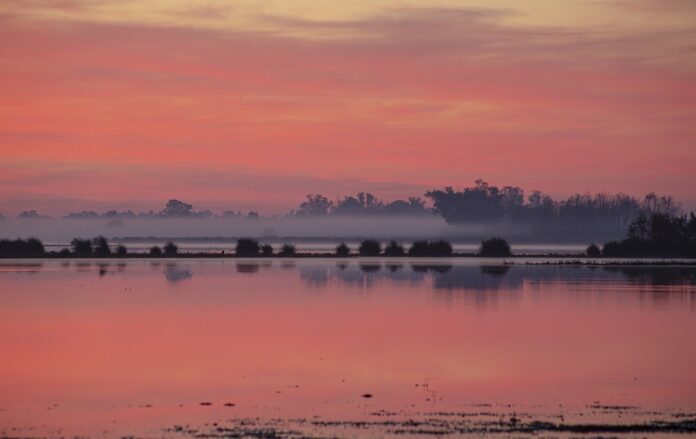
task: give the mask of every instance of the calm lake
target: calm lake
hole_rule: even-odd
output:
[[[356,437],[463,435],[576,437],[580,434],[660,436],[696,430],[696,266],[620,266],[504,265],[481,259],[423,260],[368,258],[364,259],[275,259],[0,261],[0,436],[198,437]]]

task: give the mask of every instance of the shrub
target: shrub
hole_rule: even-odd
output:
[[[273,254],[273,250],[272,246],[268,244],[265,244],[261,246],[261,251],[264,256],[272,256]]]
[[[256,240],[247,238],[242,238],[237,241],[235,251],[236,255],[241,256],[257,256],[260,250],[260,245]]]
[[[512,256],[511,249],[509,243],[505,239],[498,237],[493,237],[482,241],[479,250],[479,255],[485,257],[507,257]]]
[[[39,239],[35,238],[29,238],[25,241],[26,249],[28,255],[33,256],[44,256],[45,250],[43,243]]]
[[[664,213],[656,213],[649,216],[641,215],[629,225],[626,238],[620,241],[614,241],[606,243],[602,251],[602,256],[622,257],[696,257],[696,216],[692,212],[689,216],[683,215],[672,215]]]
[[[361,242],[359,249],[359,256],[379,256],[382,250],[381,245],[378,241],[370,239]]]
[[[161,248],[157,246],[152,246],[149,250],[149,255],[155,257],[162,256],[163,253]]]
[[[71,246],[75,255],[80,256],[90,256],[92,253],[92,242],[88,239],[82,239],[76,238],[71,241]]]
[[[404,246],[400,244],[393,240],[384,248],[384,253],[386,256],[390,256],[394,257],[403,256],[405,255],[405,251]]]
[[[127,255],[128,252],[126,247],[124,246],[126,245],[119,245],[116,249],[116,254],[119,256],[123,256]]]
[[[282,256],[294,256],[296,253],[296,248],[293,244],[285,243],[282,247],[280,252],[279,255]]]
[[[99,236],[92,240],[93,251],[96,256],[109,256],[111,253],[107,240],[103,236]]]
[[[410,248],[408,252],[409,256],[422,257],[434,257],[451,256],[453,252],[451,244],[447,241],[441,240],[430,242],[423,240],[421,241],[415,241]]]
[[[448,242],[443,240],[439,240],[429,244],[429,248],[431,256],[451,256],[453,252],[452,245]]]
[[[600,257],[601,253],[600,249],[596,244],[592,243],[587,247],[586,252],[587,256],[595,258]]]
[[[417,257],[428,256],[429,249],[429,245],[428,241],[414,241],[410,248],[408,252],[409,256],[413,256]]]
[[[602,257],[613,257],[620,256],[621,252],[621,244],[616,241],[609,241],[611,242],[606,242],[603,246],[601,253]]]
[[[19,258],[28,257],[40,257],[44,255],[45,251],[42,242],[35,238],[30,238],[26,240],[19,239],[11,240],[4,239],[0,241],[0,257],[4,257],[8,258],[15,257]]]
[[[169,256],[176,256],[178,253],[178,246],[172,242],[168,242],[164,247],[163,249],[164,251],[164,255]]]
[[[344,243],[340,243],[336,248],[335,252],[337,256],[341,257],[345,257],[349,256],[350,252],[350,250],[348,246]]]

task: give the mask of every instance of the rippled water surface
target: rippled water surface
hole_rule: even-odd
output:
[[[663,435],[696,430],[696,268],[692,266],[608,266],[502,265],[478,259],[456,259],[433,264],[426,261],[337,259],[209,260],[107,260],[0,262],[0,436],[196,436],[223,437],[314,436],[457,435],[466,434],[567,436]]]

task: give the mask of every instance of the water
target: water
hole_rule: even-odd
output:
[[[667,436],[696,419],[696,272],[695,266],[505,266],[479,259],[427,260],[385,259],[224,260],[152,260],[0,261],[0,436],[195,436],[226,437],[241,433],[255,438],[272,433],[284,436],[365,436],[461,434],[578,436],[589,425],[601,425],[594,436],[639,435]]]

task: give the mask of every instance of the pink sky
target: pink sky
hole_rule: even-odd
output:
[[[296,206],[307,192],[319,192],[331,198],[366,189],[386,199],[422,194],[425,190],[446,185],[462,187],[481,177],[492,183],[542,190],[560,198],[574,192],[620,191],[638,195],[653,191],[672,194],[690,207],[696,206],[696,83],[696,4],[684,0],[652,0],[588,2],[499,1],[391,1],[319,2],[315,0],[208,2],[204,8],[197,2],[85,0],[40,1],[7,0],[0,7],[0,212],[8,216],[28,207],[56,215],[72,210],[117,208],[158,209],[172,196],[192,202],[196,208],[256,210],[274,214]]]

